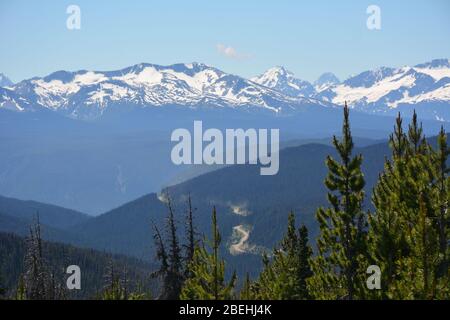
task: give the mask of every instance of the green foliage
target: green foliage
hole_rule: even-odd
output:
[[[449,197],[449,182],[447,162],[449,152],[445,133],[442,128],[438,138],[438,149],[434,151],[423,136],[422,129],[418,122],[415,112],[407,134],[402,130],[402,118],[398,116],[394,133],[390,139],[393,155],[392,160],[387,160],[384,171],[380,176],[379,181],[374,190],[372,198],[376,211],[370,218],[370,227],[369,237],[371,260],[382,269],[382,291],[372,293],[376,298],[409,299],[432,299],[449,297],[448,251],[449,227],[448,201]]]
[[[255,291],[251,282],[249,274],[247,273],[241,290],[239,295],[239,299],[242,300],[254,300],[256,299],[256,295],[254,291]]]
[[[25,289],[26,291],[24,280],[22,274],[19,279],[15,296],[15,300],[26,300],[26,296]]]
[[[340,157],[340,162],[328,156],[326,162],[329,172],[324,182],[328,189],[328,201],[332,207],[326,209],[321,208],[316,212],[320,228],[320,236],[318,240],[318,255],[312,261],[312,267],[314,274],[307,282],[312,295],[318,299],[347,299],[364,298],[365,294],[364,283],[366,263],[366,243],[367,219],[362,207],[364,196],[363,188],[365,183],[361,169],[362,155],[352,156],[353,144],[350,128],[348,106],[344,106],[344,120],[341,142],[334,136],[333,143]]]
[[[286,234],[281,243],[280,247],[273,250],[273,257],[270,262],[267,256],[263,257],[264,268],[255,284],[249,288],[253,291],[253,297],[259,299],[285,300],[300,299],[309,299],[310,295],[306,283],[307,279],[312,275],[309,263],[312,254],[312,250],[308,244],[308,229],[303,225],[297,230],[295,224],[295,217],[292,212],[288,218],[288,226]]]
[[[115,279],[117,280],[112,281],[109,286],[105,289],[101,295],[101,300],[128,300],[125,290],[121,285],[119,279]]]
[[[221,236],[218,229],[216,211],[214,206],[212,217],[212,237],[211,241],[205,240],[206,245],[197,246],[194,252],[193,260],[189,265],[189,271],[192,276],[187,279],[182,289],[180,298],[184,300],[225,300],[234,298],[234,289],[237,275],[233,274],[229,282],[225,282],[225,262],[219,258],[219,251],[221,240]]]

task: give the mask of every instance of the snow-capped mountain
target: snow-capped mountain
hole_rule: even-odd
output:
[[[335,85],[315,95],[318,99],[338,104],[342,104],[346,101],[354,108],[365,112],[391,114],[404,110],[417,109],[423,117],[433,118],[439,120],[450,121],[450,63],[448,59],[439,59],[426,63],[417,65],[413,67],[406,66],[399,68],[392,68],[382,67],[375,70],[363,72],[346,80],[341,84]]]
[[[339,84],[340,80],[334,74],[330,72],[327,72],[323,74],[314,82],[314,88],[317,92],[321,92],[331,87]]]
[[[225,73],[215,68],[198,63],[163,66],[143,63],[117,71],[100,72],[83,70],[75,72],[59,71],[42,78],[34,78],[26,80],[0,92],[0,106],[21,111],[28,111],[30,106],[50,109],[73,118],[84,119],[94,119],[99,117],[107,110],[118,108],[152,107],[171,106],[185,106],[193,108],[205,107],[254,108],[276,112],[288,112],[306,104],[317,104],[317,102],[306,98],[295,98],[235,75]]]
[[[259,84],[276,90],[290,96],[297,97],[307,97],[312,95],[315,91],[313,86],[307,81],[302,80],[295,77],[293,73],[287,70],[283,67],[275,67],[268,70],[264,73],[258,76],[251,79],[254,82]]]
[[[257,110],[268,111],[274,114],[289,114],[301,109],[305,106],[322,106],[331,107],[347,103],[356,110],[374,114],[389,114],[416,109],[422,118],[450,121],[450,61],[446,59],[438,59],[412,67],[406,66],[398,68],[383,67],[373,70],[365,71],[342,82],[333,74],[325,73],[313,84],[295,77],[293,73],[282,67],[271,68],[261,75],[250,80],[198,63],[163,66],[142,63],[121,70],[104,72],[83,70],[74,72],[59,71],[42,78],[33,78],[0,88],[0,108],[25,112],[38,110],[42,108],[55,111],[66,116],[77,119],[95,119],[101,117],[107,111],[141,108],[172,106],[191,108],[213,108],[241,110]]]
[[[346,102],[354,109],[368,113],[383,114],[394,114],[400,111],[409,113],[412,109],[416,109],[422,118],[450,121],[450,59],[437,59],[413,67],[407,66],[396,68],[383,67],[373,70],[365,71],[349,78],[342,82],[332,73],[325,73],[311,85],[309,82],[297,79],[292,73],[281,67],[271,68],[262,75],[251,79],[253,81],[291,96],[303,96],[338,105],[342,105]]]
[[[7,76],[2,73],[0,73],[0,87],[5,87],[13,85],[13,83]]]

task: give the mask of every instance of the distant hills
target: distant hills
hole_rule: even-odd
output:
[[[285,230],[288,212],[294,211],[298,222],[306,224],[310,231],[310,238],[315,240],[318,230],[315,213],[318,206],[327,205],[325,188],[323,181],[327,173],[325,159],[327,155],[336,156],[335,148],[323,144],[312,143],[283,149],[280,155],[280,172],[274,176],[261,176],[257,167],[249,165],[231,166],[203,174],[179,184],[167,188],[163,193],[146,195],[94,218],[87,218],[83,215],[50,206],[39,204],[41,217],[49,216],[45,210],[73,213],[65,215],[71,222],[51,226],[43,226],[45,237],[58,241],[99,250],[129,255],[149,261],[153,259],[154,253],[151,224],[155,223],[162,228],[167,213],[166,202],[166,191],[173,200],[180,238],[184,238],[183,227],[187,205],[187,198],[190,193],[195,209],[195,221],[198,231],[207,235],[209,231],[212,206],[216,206],[223,239],[223,253],[228,261],[241,275],[247,271],[256,272],[261,261],[259,254],[263,251],[273,247],[280,239]],[[371,209],[370,194],[379,174],[383,169],[385,156],[391,154],[387,142],[383,142],[355,148],[355,153],[364,154],[363,171],[366,182],[366,196],[365,209]],[[0,215],[0,225],[4,231],[22,233],[13,229],[22,230],[27,215],[16,213],[22,210],[31,210],[25,203],[2,197],[0,201],[0,207],[7,207],[1,202],[9,203],[10,209]],[[71,225],[75,216],[79,223]],[[429,138],[433,145],[435,139]]]
[[[26,201],[0,196],[0,213],[7,214],[16,218],[22,219],[27,221],[31,221],[39,216],[40,222],[51,227],[64,229],[81,223],[90,219],[88,215],[72,210],[52,205],[40,203],[35,201]]]
[[[281,146],[305,144],[304,142],[330,140],[331,135],[340,131],[342,113],[340,109],[318,110],[314,108],[297,116],[274,118],[266,115],[240,114],[228,115],[211,112],[197,112],[189,110],[173,110],[162,115],[146,110],[134,118],[102,119],[100,123],[96,123],[73,120],[48,110],[48,114],[32,113],[0,112],[0,194],[11,198],[30,199],[45,203],[50,203],[94,215],[98,215],[151,192],[159,192],[161,188],[197,175],[218,167],[207,168],[191,165],[178,166],[172,163],[170,153],[175,143],[170,142],[171,128],[191,128],[195,119],[203,119],[204,128],[280,128]],[[386,139],[395,119],[356,113],[351,114],[354,135],[368,141]],[[428,133],[437,133],[441,123],[424,122],[424,126]]]
[[[280,171],[277,175],[269,177],[261,176],[257,167],[248,165],[228,167],[204,174],[177,185],[167,188],[168,194],[173,198],[177,220],[180,224],[180,236],[184,237],[181,226],[184,222],[187,196],[191,194],[193,203],[196,208],[196,223],[200,232],[208,234],[210,225],[211,206],[216,205],[224,243],[223,252],[232,265],[241,272],[253,271],[260,262],[260,258],[257,253],[274,246],[283,234],[288,213],[292,210],[296,213],[299,222],[304,223],[309,227],[313,239],[317,233],[317,226],[314,214],[317,207],[326,204],[326,192],[323,181],[327,171],[324,161],[328,154],[335,155],[334,149],[330,146],[319,144],[307,144],[282,150],[280,156]],[[144,196],[94,218],[86,219],[77,224],[63,229],[66,234],[74,237],[62,241],[101,250],[130,255],[147,260],[152,259],[154,252],[151,225],[152,221],[161,226],[167,213],[164,201],[163,195],[152,194]],[[387,143],[379,143],[355,149],[355,152],[364,154],[364,171],[367,182],[368,193],[383,167],[385,154],[389,154]],[[240,241],[240,234],[235,234],[237,225],[250,233],[242,255],[233,255],[229,248]],[[251,260],[252,269],[245,270]]]

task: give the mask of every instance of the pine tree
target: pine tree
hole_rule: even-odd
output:
[[[370,231],[369,231],[371,262],[381,268],[381,280],[382,290],[371,293],[377,294],[382,298],[388,298],[388,289],[392,283],[396,280],[397,271],[399,267],[398,262],[404,257],[408,255],[409,251],[405,229],[405,217],[399,212],[402,206],[401,203],[405,201],[407,192],[405,184],[406,168],[406,159],[409,159],[408,153],[409,143],[407,137],[402,128],[402,117],[398,114],[394,129],[394,133],[390,137],[390,144],[392,151],[392,161],[386,159],[384,172],[380,174],[378,182],[373,191],[372,197],[372,201],[376,210],[375,214],[369,216]]]
[[[26,290],[23,275],[21,274],[18,282],[15,296],[15,300],[26,300]]]
[[[189,271],[188,265],[192,262],[194,255],[196,246],[198,245],[197,233],[194,226],[194,212],[195,208],[193,208],[190,193],[188,197],[186,223],[185,229],[186,231],[186,240],[187,244],[183,246],[185,250],[184,264],[185,276],[186,279],[191,277],[193,275]]]
[[[311,297],[307,285],[307,279],[312,276],[312,272],[310,262],[312,255],[312,250],[309,244],[308,230],[306,226],[302,225],[299,230],[298,255],[298,270],[299,288],[298,297],[304,299],[310,299]]]
[[[447,277],[447,281],[449,279],[450,259],[450,252],[448,244],[450,237],[450,214],[448,206],[449,206],[450,188],[450,179],[448,176],[450,169],[447,165],[448,157],[450,153],[450,149],[447,143],[447,136],[442,126],[438,138],[438,149],[436,155],[436,172],[437,182],[436,180],[437,187],[438,213],[434,226],[436,227],[439,239],[439,254],[440,260],[438,266],[437,275],[441,277]]]
[[[312,250],[308,243],[308,229],[303,225],[297,230],[295,224],[295,215],[291,212],[288,217],[288,225],[286,233],[279,247],[274,249],[271,262],[267,256],[263,256],[263,263],[264,267],[258,279],[254,285],[255,297],[259,299],[283,300],[302,299],[309,299],[310,295],[306,283],[307,279],[312,275],[311,269],[309,264],[312,254]]]
[[[382,269],[382,290],[373,294],[375,297],[399,299],[433,299],[448,295],[448,275],[448,267],[444,272],[445,254],[448,235],[445,225],[447,210],[448,196],[446,164],[448,153],[445,134],[442,129],[438,139],[438,151],[434,151],[425,139],[422,128],[417,119],[415,111],[407,135],[401,129],[401,116],[397,117],[397,125],[391,140],[393,155],[392,160],[388,160],[373,193],[373,201],[376,211],[370,218],[370,249],[372,261]],[[403,147],[399,153],[399,145]]]
[[[182,260],[181,249],[178,238],[177,233],[177,229],[175,221],[174,212],[170,198],[167,205],[169,213],[167,221],[167,232],[169,236],[169,248],[168,257],[169,267],[168,278],[169,288],[168,295],[165,299],[171,300],[175,300],[179,299],[179,297],[184,278],[182,267]]]
[[[43,246],[41,234],[41,226],[39,220],[39,215],[37,213],[36,222],[30,229],[29,237],[26,239],[27,249],[24,260],[24,271],[23,280],[24,294],[21,295],[26,299],[31,300],[54,300],[63,299],[65,296],[63,287],[60,282],[61,279],[55,275],[55,273],[48,269],[48,265],[43,252]]]
[[[158,297],[161,300],[178,300],[185,277],[185,272],[183,269],[183,260],[181,247],[178,238],[173,206],[170,196],[166,195],[168,214],[165,224],[165,231],[166,239],[163,238],[157,226],[153,223],[154,234],[153,237],[155,241],[156,251],[156,256],[160,263],[160,268],[151,275],[153,278],[158,277],[162,279],[161,291]]]
[[[240,300],[254,300],[255,298],[254,291],[253,293],[252,283],[250,279],[249,273],[247,271],[243,284],[242,288],[239,295]]]
[[[209,249],[204,244],[196,247],[193,259],[189,267],[189,272],[193,275],[186,280],[182,289],[180,298],[184,300],[224,300],[233,298],[233,292],[236,281],[236,275],[234,272],[229,282],[225,282],[225,262],[219,258],[219,252],[221,240],[221,236],[218,229],[216,210],[214,206],[212,216],[212,241],[204,240]]]
[[[263,269],[258,278],[254,286],[254,290],[256,299],[265,300],[290,300],[297,299],[296,295],[298,291],[298,283],[295,274],[294,261],[292,257],[285,254],[279,249],[274,249],[271,259],[266,255],[263,256]]]
[[[129,295],[128,300],[152,300],[152,295],[150,291],[145,290],[141,282],[139,281],[137,284],[136,289],[132,292]]]
[[[353,144],[350,128],[349,117],[349,110],[346,103],[344,109],[343,135],[341,142],[334,136],[333,143],[340,157],[340,163],[328,155],[326,162],[329,172],[325,184],[329,190],[328,197],[331,207],[327,209],[321,208],[316,212],[320,228],[320,236],[318,240],[318,256],[312,260],[312,269],[314,274],[308,281],[308,285],[314,297],[321,299],[356,299],[365,297],[365,270],[367,266],[365,260],[367,242],[366,238],[367,226],[366,215],[362,208],[364,196],[363,188],[365,183],[361,169],[362,155],[352,156]]]
[[[113,262],[110,261],[104,277],[105,279],[105,286],[101,295],[101,300],[128,300],[126,287],[123,284],[120,272],[116,268]]]
[[[158,299],[163,298],[167,296],[166,290],[168,290],[169,286],[168,279],[167,275],[169,271],[169,266],[168,257],[163,239],[160,231],[156,224],[152,222],[153,230],[153,238],[155,243],[156,251],[156,258],[160,263],[159,269],[151,274],[151,278],[158,278],[162,279],[161,292]]]

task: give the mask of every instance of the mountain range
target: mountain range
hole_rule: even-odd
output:
[[[313,139],[327,139],[341,130],[342,116],[340,94],[352,89],[356,94],[345,93],[353,108],[351,116],[354,137],[372,140],[386,139],[392,129],[395,113],[404,107],[403,117],[410,117],[414,108],[418,109],[425,133],[429,136],[437,133],[441,125],[449,128],[450,122],[445,122],[450,100],[444,94],[433,99],[406,105],[398,104],[395,109],[378,104],[372,106],[350,99],[363,90],[394,89],[386,96],[395,97],[405,87],[393,86],[393,76],[402,78],[404,70],[412,80],[412,75],[431,78],[427,73],[441,79],[434,86],[450,79],[446,76],[448,60],[435,60],[431,62],[405,69],[366,72],[341,82],[332,73],[326,73],[313,83],[296,78],[292,72],[280,67],[273,68],[258,77],[247,79],[198,63],[163,66],[140,64],[117,71],[59,71],[45,77],[36,77],[0,88],[0,195],[49,203],[94,215],[98,215],[151,192],[159,192],[162,188],[212,170],[218,167],[200,168],[194,165],[176,166],[170,159],[172,145],[170,138],[173,130],[179,128],[192,128],[194,120],[202,120],[204,128],[216,128],[220,130],[231,128],[280,129],[280,143],[287,146],[293,141],[300,141],[297,146]],[[432,92],[448,92],[448,86],[444,85]],[[423,86],[423,81],[416,80],[414,88]]]
[[[326,103],[314,101],[308,98],[294,98],[267,87],[258,84],[235,75],[225,73],[215,68],[198,63],[164,66],[143,63],[117,71],[100,72],[83,70],[75,72],[59,71],[42,78],[34,78],[20,82],[15,85],[2,89],[0,102],[0,106],[7,109],[19,111],[34,111],[44,108],[56,111],[71,118],[92,120],[102,116],[105,112],[115,108],[123,108],[175,106],[183,106],[191,108],[205,107],[210,108],[256,108],[280,112],[295,111],[299,106],[317,104],[330,105]]]
[[[114,110],[132,110],[137,108],[179,106],[190,109],[223,109],[268,111],[275,115],[288,115],[302,110],[306,106],[334,107],[343,105],[345,101],[356,110],[372,114],[391,115],[401,111],[411,111],[414,107],[422,118],[444,121],[450,120],[450,63],[448,59],[437,59],[413,66],[406,66],[398,68],[382,67],[352,76],[341,82],[333,73],[326,73],[313,83],[298,78],[291,72],[282,67],[271,68],[264,73],[249,80],[200,63],[180,64],[165,66],[143,63],[115,71],[91,71],[83,70],[74,72],[62,71],[55,72],[45,77],[37,77],[14,84],[7,80],[1,80],[0,97],[0,108],[24,112],[45,109],[55,111],[70,118],[90,120],[97,119]]]
[[[416,108],[419,114],[424,118],[448,121],[450,117],[450,60],[446,59],[435,59],[430,62],[419,64],[413,67],[407,66],[397,68],[383,67],[373,70],[366,71],[350,77],[341,83],[333,73],[325,73],[313,84],[296,78],[293,74],[282,67],[273,68],[252,80],[258,83],[295,97],[303,96],[325,102],[330,102],[337,105],[343,105],[346,100],[352,109],[375,114],[394,114],[400,111],[409,111]]]

